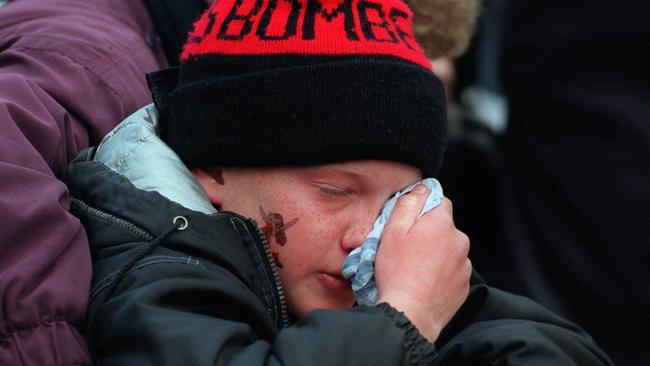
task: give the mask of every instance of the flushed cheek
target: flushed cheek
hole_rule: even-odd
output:
[[[294,283],[307,274],[310,266],[302,257],[301,255],[296,255],[294,248],[287,248],[286,246],[277,248],[279,260],[282,264],[282,268],[280,270],[280,275],[283,282],[287,282]]]
[[[313,237],[319,241],[315,244],[325,246],[328,244],[331,245],[339,243],[345,231],[346,225],[346,220],[331,220],[331,217],[319,217],[315,219],[315,224],[313,228]]]

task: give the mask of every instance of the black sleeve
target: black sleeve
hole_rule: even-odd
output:
[[[239,365],[244,366],[267,365],[429,365],[437,356],[433,344],[427,342],[404,316],[385,304],[371,307],[362,306],[346,311],[321,310],[312,312],[293,325],[282,329],[275,328],[271,318],[254,293],[227,270],[166,248],[158,248],[155,252],[135,264],[107,301],[100,301],[110,279],[95,281],[91,303],[93,318],[91,346],[95,359],[102,365]],[[127,252],[95,263],[96,273],[115,273],[102,267],[110,262],[117,263],[122,262],[131,255]]]
[[[470,294],[464,305],[438,339],[439,364],[444,365],[603,365],[613,365],[608,357],[580,327],[554,314],[542,306],[525,297],[515,295],[480,284],[471,287]]]

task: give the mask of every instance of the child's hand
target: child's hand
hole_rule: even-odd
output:
[[[404,313],[430,342],[434,342],[442,329],[458,310],[468,295],[469,281],[472,267],[468,258],[469,246],[469,238],[454,226],[451,203],[447,198],[437,207],[418,219],[419,214],[427,197],[428,190],[424,185],[420,185],[410,193],[399,198],[392,214],[382,234],[382,243],[379,249],[375,265],[375,275],[379,293],[379,302],[386,302]]]

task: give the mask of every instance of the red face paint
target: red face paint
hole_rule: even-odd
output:
[[[286,224],[284,224],[282,214],[272,212],[267,215],[263,208],[260,204],[259,209],[262,217],[265,222],[265,226],[262,227],[262,231],[268,241],[270,241],[273,237],[275,242],[281,246],[285,245],[287,241],[285,231],[292,226],[298,221],[298,218],[294,218]]]
[[[284,224],[282,214],[272,212],[268,214],[264,211],[263,206],[259,206],[260,213],[265,223],[261,230],[267,241],[271,242],[272,239],[281,246],[285,245],[287,241],[285,230],[294,225],[298,220],[298,218],[294,218],[286,224]],[[283,269],[283,266],[279,259],[279,253],[276,251],[272,251],[271,253],[278,267]]]

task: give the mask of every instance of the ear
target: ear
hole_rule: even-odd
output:
[[[224,183],[222,177],[222,168],[211,168],[204,170],[199,168],[195,168],[190,171],[196,179],[210,201],[213,205],[220,206],[223,204],[224,194]]]

